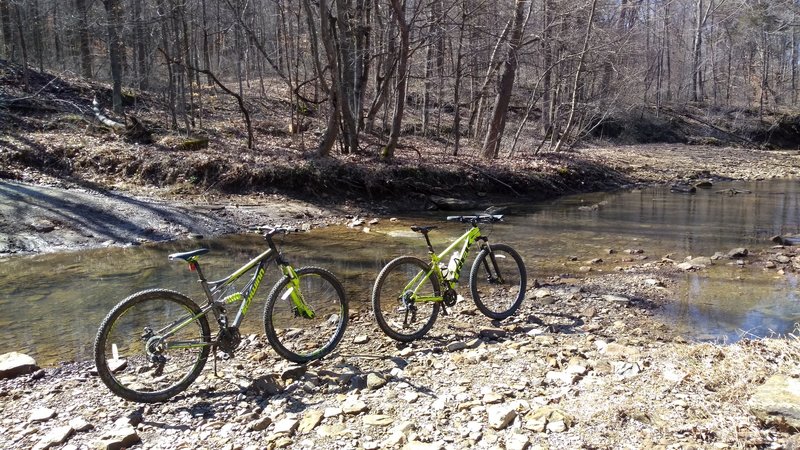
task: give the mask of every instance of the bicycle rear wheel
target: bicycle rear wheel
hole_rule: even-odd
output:
[[[493,319],[502,320],[514,314],[521,304],[525,294],[527,278],[525,266],[520,255],[510,246],[503,244],[491,244],[490,248],[485,248],[478,254],[470,272],[470,287],[473,300],[480,311],[485,315]]]
[[[419,258],[408,256],[401,256],[391,261],[382,269],[375,282],[372,297],[372,307],[378,325],[385,334],[391,338],[403,342],[409,342],[422,337],[433,327],[440,308],[439,302],[418,302],[413,300],[417,297],[424,296],[441,296],[441,291],[438,280],[435,276],[427,276],[431,266]],[[416,278],[418,278],[412,285],[411,282]]]
[[[98,331],[94,346],[94,356],[98,375],[113,393],[125,399],[137,402],[159,402],[164,401],[184,390],[197,378],[206,363],[210,348],[210,329],[206,316],[198,316],[201,310],[191,299],[180,293],[168,290],[154,289],[133,294],[116,305],[104,319]]]
[[[296,271],[300,281],[300,290],[305,304],[313,313],[313,318],[297,310],[290,296],[293,288],[290,278],[285,277],[278,281],[269,294],[264,313],[264,323],[267,339],[276,352],[287,360],[299,363],[303,363],[324,357],[332,351],[343,337],[348,320],[348,306],[344,289],[336,277],[327,270],[316,267],[304,267]]]

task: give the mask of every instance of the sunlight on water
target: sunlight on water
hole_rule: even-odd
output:
[[[736,247],[771,248],[771,235],[800,233],[800,184],[796,181],[773,181],[756,183],[720,184],[709,190],[699,190],[696,195],[673,194],[661,187],[622,193],[602,193],[573,196],[546,203],[510,207],[506,223],[483,227],[493,242],[507,242],[518,249],[527,263],[529,278],[543,280],[552,275],[580,276],[579,268],[589,260],[601,257],[604,262],[593,269],[606,272],[635,263],[630,260],[656,261],[667,255],[678,262],[689,256],[708,256]],[[94,336],[104,315],[120,300],[141,289],[163,287],[184,292],[199,301],[202,297],[194,273],[188,271],[185,263],[167,261],[168,253],[208,246],[212,251],[200,259],[208,279],[220,279],[265,249],[263,239],[256,234],[205,241],[189,241],[122,249],[106,249],[30,257],[0,257],[0,326],[4,330],[0,353],[19,351],[33,355],[41,365],[66,360],[90,360]],[[737,268],[723,263],[708,271],[686,275],[663,314],[689,337],[731,342],[742,336],[766,336],[789,333],[800,319],[800,294],[797,277],[753,267]],[[384,219],[369,230],[334,227],[279,238],[280,245],[294,266],[314,265],[332,270],[343,282],[353,310],[368,310],[372,284],[382,266],[397,255],[408,254],[426,257],[424,238],[408,229],[411,224],[439,225],[430,235],[435,248],[441,250],[464,230],[464,225],[444,222],[445,213],[437,212],[393,222]],[[280,273],[272,266],[244,323],[244,333],[262,333],[263,302]],[[716,191],[732,188],[753,192],[729,196]],[[633,256],[624,251],[635,248],[644,252]]]

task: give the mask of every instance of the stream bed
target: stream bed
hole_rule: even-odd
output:
[[[677,261],[742,247],[754,250],[772,247],[771,236],[800,233],[800,182],[793,180],[722,183],[690,195],[670,192],[669,187],[655,187],[616,193],[583,194],[535,204],[508,205],[505,222],[484,228],[491,241],[512,244],[526,260],[529,278],[543,281],[552,276],[579,277],[587,275],[580,269],[590,260],[601,258],[603,263],[592,265],[592,273],[614,270],[627,264],[625,250],[641,250],[640,258],[655,262],[665,257]],[[51,365],[61,361],[91,359],[94,335],[105,314],[121,299],[139,290],[154,287],[172,288],[198,299],[202,296],[195,276],[184,263],[167,261],[167,254],[202,247],[212,250],[200,260],[209,279],[224,277],[264,249],[262,237],[252,234],[215,239],[31,256],[14,256],[0,259],[0,328],[4,329],[0,352],[19,351],[33,356],[40,365]],[[749,264],[740,267],[723,260],[703,271],[686,273],[660,315],[690,339],[733,342],[743,337],[779,336],[794,331],[800,319],[800,289],[796,273],[783,274]],[[407,227],[412,224],[436,224],[441,228],[430,233],[436,249],[441,249],[464,230],[463,225],[443,221],[448,213],[434,212],[414,217],[381,218],[378,223],[355,228],[329,227],[283,237],[277,240],[294,267],[314,265],[330,269],[343,281],[353,310],[368,310],[371,287],[381,267],[392,258],[407,253],[425,256],[424,240]],[[253,305],[243,325],[245,332],[261,332],[262,303]],[[256,299],[263,301],[279,274],[275,268],[269,271]]]

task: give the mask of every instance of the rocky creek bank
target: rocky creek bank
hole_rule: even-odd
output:
[[[218,378],[209,363],[201,377],[184,393],[163,404],[143,405],[123,401],[110,393],[87,362],[70,362],[0,381],[0,448],[110,449],[115,448],[177,449],[236,449],[289,448],[306,449],[395,448],[413,449],[682,448],[800,448],[800,340],[791,334],[784,339],[743,340],[733,345],[687,342],[657,318],[658,307],[673,294],[675,262],[644,260],[622,270],[590,270],[584,278],[551,278],[532,285],[518,314],[502,322],[493,322],[481,315],[469,300],[458,303],[423,340],[402,346],[380,334],[368,309],[354,310],[346,336],[332,356],[304,367],[281,361],[259,334],[246,337],[235,359],[220,361]]]

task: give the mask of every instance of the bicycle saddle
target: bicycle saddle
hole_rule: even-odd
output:
[[[437,226],[410,226],[411,230],[417,232],[424,234],[428,233],[431,230],[436,229],[439,227]]]
[[[168,255],[168,259],[171,260],[181,259],[187,262],[190,258],[208,253],[210,250],[206,248],[202,248],[198,249],[192,251],[179,253],[175,253]]]

